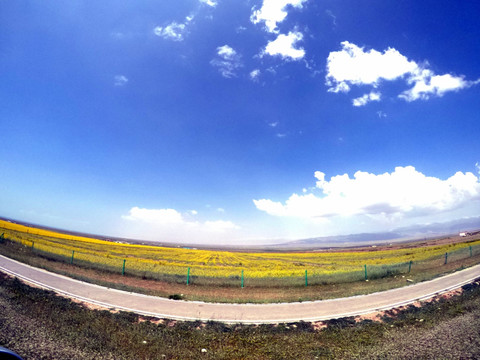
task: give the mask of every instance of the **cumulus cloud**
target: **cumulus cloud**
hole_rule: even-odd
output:
[[[298,60],[302,59],[305,55],[305,50],[302,48],[296,48],[297,42],[303,39],[302,33],[298,32],[289,32],[288,35],[282,34],[278,35],[276,39],[268,43],[264,49],[264,53],[273,56],[281,56],[283,59]]]
[[[368,94],[366,94],[361,97],[352,100],[354,106],[358,107],[366,105],[368,102],[375,101],[379,101],[381,97],[381,95],[379,92],[375,92],[373,91]]]
[[[350,216],[365,215],[371,217],[413,217],[428,213],[448,212],[466,206],[473,201],[480,201],[480,180],[471,172],[458,172],[445,180],[424,175],[411,166],[406,167],[396,167],[392,173],[376,174],[357,171],[351,179],[347,174],[335,176],[328,181],[324,173],[319,171],[315,172],[316,184],[316,190],[323,194],[317,195],[313,193],[293,194],[283,203],[265,199],[253,200],[256,208],[272,215],[305,218],[329,218],[343,216]]]
[[[326,80],[331,92],[349,91],[351,85],[370,85],[377,86],[381,80],[394,80],[409,73],[414,73],[419,66],[414,62],[410,61],[396,50],[391,47],[382,53],[375,50],[364,51],[364,49],[354,44],[345,41],[341,43],[342,47],[342,51],[331,52],[327,59],[327,73]]]
[[[239,68],[243,66],[241,62],[241,58],[239,54],[231,47],[227,45],[224,45],[217,48],[217,57],[210,62],[211,66],[217,67],[222,76],[226,78],[231,78],[236,76],[236,72]]]
[[[128,78],[126,76],[122,75],[115,75],[114,78],[114,86],[125,86],[128,82]]]
[[[294,8],[302,8],[303,4],[308,0],[264,0],[261,8],[257,10],[253,7],[253,12],[250,19],[252,23],[257,24],[261,22],[265,22],[265,27],[268,32],[278,33],[277,24],[285,20],[288,14],[287,9],[288,5]]]
[[[329,87],[328,91],[336,93],[341,92],[345,93],[349,92],[352,86],[363,86],[368,85],[378,89],[382,82],[403,79],[410,88],[401,93],[399,97],[407,101],[413,101],[419,99],[425,100],[433,96],[439,97],[450,91],[457,91],[477,84],[480,80],[474,81],[466,81],[463,76],[456,76],[449,74],[435,75],[433,71],[427,68],[428,64],[419,64],[403,55],[392,47],[382,52],[372,49],[365,51],[365,49],[347,41],[341,42],[342,50],[329,53],[327,60],[327,68],[326,83]],[[355,102],[353,104],[362,104],[362,100]],[[368,101],[373,99],[364,98]]]
[[[129,210],[127,215],[122,216],[122,220],[127,220],[131,226],[137,227],[137,232],[141,233],[143,237],[154,239],[159,236],[164,239],[169,240],[187,240],[191,242],[201,241],[203,239],[213,239],[208,236],[213,234],[220,235],[224,235],[241,228],[230,221],[220,220],[196,221],[192,220],[192,215],[198,214],[194,209],[185,214],[185,215],[174,209],[152,209],[133,207]]]
[[[441,75],[435,75],[431,70],[423,70],[417,75],[412,76],[408,81],[409,84],[413,84],[412,88],[403,92],[403,93],[398,96],[410,102],[419,99],[427,100],[431,96],[442,97],[446,92],[453,91],[457,91],[471,86],[478,82],[471,82],[464,80],[464,76],[455,77],[449,74]]]

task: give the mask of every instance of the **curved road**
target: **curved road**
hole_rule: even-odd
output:
[[[306,321],[318,321],[365,314],[394,308],[432,297],[440,293],[455,289],[480,277],[480,265],[450,274],[440,278],[396,289],[346,298],[297,303],[263,304],[227,304],[181,301],[127,292],[99,286],[76,280],[27,265],[0,255],[0,271],[13,275],[25,281],[70,297],[105,307],[128,311],[155,317],[182,320],[212,320],[230,323],[248,323],[252,324]]]

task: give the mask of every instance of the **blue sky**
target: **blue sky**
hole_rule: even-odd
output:
[[[0,1],[0,121],[2,138],[0,192],[0,216],[84,232],[165,241],[235,244],[351,233],[385,231],[399,227],[478,216],[480,208],[479,161],[480,55],[480,3],[472,0],[453,3],[449,1],[337,1],[289,0],[230,1],[222,0],[156,1]]]

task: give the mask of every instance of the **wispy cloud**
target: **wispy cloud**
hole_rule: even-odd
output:
[[[183,41],[188,31],[187,27],[191,21],[192,22],[195,16],[194,15],[186,16],[185,21],[182,23],[173,22],[165,26],[158,26],[154,28],[154,34],[165,39],[175,41]]]
[[[261,71],[258,69],[254,69],[256,70],[251,71],[249,75],[250,79],[253,81],[258,81],[259,77],[260,77]]]
[[[201,3],[207,5],[211,7],[216,7],[218,5],[218,1],[216,0],[199,0],[200,2]]]
[[[222,76],[226,78],[231,78],[236,76],[236,71],[243,66],[240,55],[231,47],[227,45],[224,45],[217,48],[217,57],[210,61],[210,64],[218,69]]]
[[[336,93],[348,93],[352,86],[362,86],[369,85],[378,90],[382,82],[404,79],[410,87],[397,96],[407,101],[412,101],[420,99],[426,100],[432,97],[440,97],[449,92],[464,89],[479,83],[480,79],[476,81],[466,81],[463,76],[456,76],[451,74],[437,75],[428,68],[428,63],[419,64],[409,59],[394,48],[389,48],[382,52],[373,49],[366,51],[362,48],[345,40],[340,51],[331,52],[327,59],[327,68],[326,83],[329,87],[328,91]],[[378,100],[375,95],[373,99],[368,95],[353,100],[354,106],[361,106],[372,100]],[[380,94],[376,91],[369,94]]]
[[[337,26],[336,20],[337,18],[333,13],[332,11],[327,9],[326,11],[325,11],[327,15],[331,18],[334,26]]]
[[[114,86],[125,86],[128,82],[129,81],[127,77],[123,75],[115,75],[114,78]]]
[[[381,95],[379,92],[375,92],[373,91],[368,94],[366,94],[361,97],[353,99],[353,106],[358,107],[363,106],[372,101],[380,101]]]
[[[289,32],[288,35],[281,34],[277,36],[275,40],[269,42],[266,46],[263,53],[272,56],[280,56],[284,59],[294,60],[298,60],[302,59],[305,55],[305,50],[302,48],[297,48],[297,42],[301,41],[303,37],[302,33],[298,32]]]
[[[175,41],[182,41],[184,40],[184,36],[186,29],[186,25],[182,23],[183,24],[179,24],[175,22],[172,22],[172,23],[164,27],[162,27],[158,26],[154,28],[154,32],[156,36],[162,37],[165,39],[167,39]]]

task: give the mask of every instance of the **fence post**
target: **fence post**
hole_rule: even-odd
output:
[[[448,260],[448,253],[445,253],[445,260],[444,265],[447,264]]]
[[[123,262],[122,275],[125,275],[125,267],[126,259],[124,259]]]
[[[365,280],[368,280],[367,271],[367,266],[365,263],[364,267],[365,275]]]
[[[410,260],[409,265],[408,273],[410,273],[412,264],[412,260],[411,262]]]
[[[187,274],[187,280],[186,285],[189,285],[190,271],[190,267],[188,267]]]
[[[71,262],[69,263],[73,264],[74,256],[74,250],[72,250]]]
[[[308,286],[308,277],[307,270],[305,270],[305,286]]]
[[[244,286],[244,270],[242,270],[241,275],[241,288],[245,287]]]
[[[32,250],[33,252],[34,248],[34,241],[32,241],[31,251]]]
[[[470,257],[474,256],[473,255],[472,250],[472,246],[469,246],[470,253]]]

